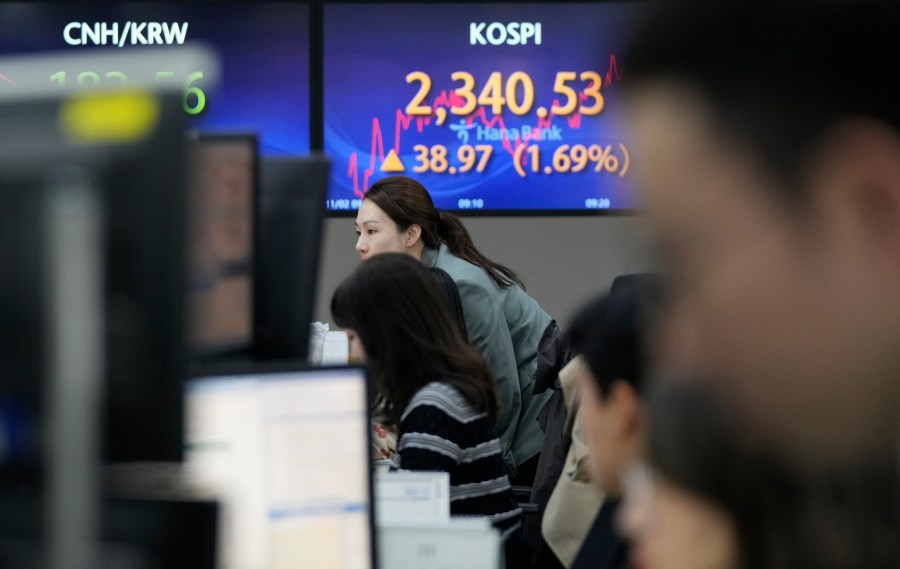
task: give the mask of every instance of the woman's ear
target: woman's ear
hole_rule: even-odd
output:
[[[418,243],[421,237],[422,229],[420,225],[416,224],[412,224],[405,230],[405,239],[406,247],[411,247]]]

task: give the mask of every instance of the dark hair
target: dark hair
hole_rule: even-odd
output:
[[[647,453],[652,466],[667,478],[695,493],[711,500],[732,513],[739,509],[737,499],[741,492],[733,490],[750,481],[744,478],[754,469],[742,463],[749,462],[747,447],[739,445],[737,426],[725,409],[721,399],[699,384],[688,379],[672,377],[655,377],[645,397],[648,412]]]
[[[762,567],[773,569],[838,569],[844,567],[894,567],[900,551],[900,475],[892,456],[867,463],[804,471],[789,466],[774,454],[756,446],[747,438],[722,397],[708,387],[711,383],[668,377],[654,381],[646,396],[648,414],[647,454],[652,467],[667,479],[722,508],[734,520],[739,538],[741,566],[747,569]]]
[[[825,134],[840,121],[850,117],[868,118],[900,128],[900,107],[897,103],[896,77],[877,54],[896,53],[900,14],[897,2],[872,0],[789,1],[777,0],[691,0],[656,2],[632,38],[631,45],[622,59],[629,70],[622,84],[631,86],[662,78],[687,87],[708,103],[717,124],[749,146],[783,182],[780,195],[796,203],[804,199],[804,184],[798,183],[812,152]]]
[[[375,407],[385,414],[392,424],[399,425],[401,415],[412,397],[420,388],[433,381],[447,383],[461,392],[472,405],[495,420],[499,411],[493,377],[483,357],[462,338],[450,313],[444,296],[430,270],[410,255],[399,253],[384,253],[365,261],[339,285],[332,297],[331,311],[337,325],[354,330],[365,348],[372,367],[376,392]]]
[[[429,193],[418,181],[403,176],[395,176],[382,179],[372,184],[366,193],[365,199],[369,199],[385,212],[397,225],[402,232],[414,224],[421,227],[421,238],[425,246],[432,249],[438,249],[444,242],[452,254],[487,271],[490,276],[500,287],[507,288],[515,284],[524,287],[523,282],[512,270],[485,257],[475,246],[470,234],[459,218],[451,214],[437,210]]]
[[[621,275],[614,280],[609,293],[593,299],[573,317],[568,333],[569,342],[574,349],[583,356],[602,396],[606,396],[613,382],[617,380],[628,381],[640,394],[647,364],[646,336],[661,288],[661,276],[653,273]]]
[[[469,339],[460,297],[457,285],[449,273],[438,267],[431,267],[430,269],[437,282],[440,289],[447,301],[447,305],[451,316],[454,320],[463,339],[469,343]]]

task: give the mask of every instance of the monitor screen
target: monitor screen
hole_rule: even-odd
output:
[[[272,567],[358,569],[371,569],[374,560],[371,505],[371,466],[369,436],[370,427],[367,376],[363,368],[347,367],[253,373],[213,374],[195,378],[186,386],[186,468],[190,478],[220,495],[223,511],[220,540],[222,565],[227,568],[255,569]]]
[[[0,55],[53,51],[64,53],[113,52],[122,48],[139,47],[159,51],[156,65],[149,71],[151,80],[177,83],[184,91],[183,107],[190,127],[208,130],[253,130],[259,132],[261,153],[266,154],[302,154],[310,151],[309,26],[309,8],[305,3],[271,2],[101,2],[2,2],[0,6]],[[177,75],[169,63],[170,46],[186,44],[202,42],[216,51],[221,61],[221,83],[213,87],[209,81],[209,70],[197,68]],[[61,69],[46,76],[47,83],[61,87],[97,83],[128,83],[136,80],[121,69]],[[0,68],[0,90],[17,87],[18,78],[9,76]]]
[[[156,569],[168,567],[189,567],[193,569],[216,569],[217,530],[219,521],[219,506],[215,501],[191,499],[183,496],[145,498],[116,496],[111,493],[103,496],[99,505],[99,538],[94,553],[98,562],[96,566],[136,569]],[[47,567],[46,517],[48,500],[37,481],[10,484],[5,480],[0,490],[0,559],[4,568],[29,569],[42,569]]]
[[[635,3],[544,3],[388,4],[325,4],[324,9],[324,149],[334,160],[328,206],[332,211],[355,210],[370,184],[384,176],[405,175],[418,179],[430,192],[438,209],[530,213],[543,211],[634,210],[638,205],[631,182],[632,147],[623,129],[618,81],[628,69],[619,52],[641,4]]]
[[[256,235],[254,329],[254,358],[260,360],[302,360],[308,357],[310,332],[318,277],[327,186],[330,163],[324,156],[310,155],[299,157],[263,157],[260,167],[260,191]]]
[[[193,351],[204,355],[249,349],[253,340],[253,265],[255,206],[257,191],[257,137],[253,134],[223,134],[213,135],[201,134],[189,145],[188,246],[188,340]]]

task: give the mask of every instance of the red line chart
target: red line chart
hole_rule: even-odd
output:
[[[393,151],[399,154],[402,133],[414,128],[420,133],[435,120],[435,110],[439,108],[447,109],[464,106],[466,100],[454,91],[441,90],[431,103],[432,113],[426,116],[406,114],[402,109],[395,109],[394,140]],[[384,137],[379,119],[375,116],[372,120],[369,164],[363,169],[360,181],[359,160],[356,151],[350,154],[347,175],[352,181],[355,197],[363,198],[369,185],[369,181],[380,163],[385,160]],[[500,128],[502,145],[512,158],[516,156],[517,149],[523,145],[527,146],[530,142],[518,136],[513,140],[508,139],[506,125],[501,114],[489,118],[485,107],[479,106],[476,111],[464,118],[467,127],[477,123],[484,128]],[[622,77],[622,72],[618,65],[615,54],[611,54],[608,69],[605,74],[604,88],[608,88]],[[538,132],[545,128],[551,128],[555,115],[552,110],[562,105],[558,99],[554,99],[545,118],[537,117],[537,123],[534,128]],[[582,116],[579,110],[565,118],[570,129],[580,129],[582,122]],[[579,96],[579,102],[585,101],[588,97],[583,91]],[[522,152],[522,160],[526,156]]]

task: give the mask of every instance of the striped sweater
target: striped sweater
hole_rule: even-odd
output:
[[[448,384],[432,382],[420,389],[413,397],[401,417],[397,453],[394,457],[394,465],[397,469],[444,471],[450,474],[450,515],[469,515],[488,516],[495,527],[501,529],[504,539],[522,525],[522,514],[506,474],[499,438],[493,423],[486,414],[475,409],[460,392]]]

